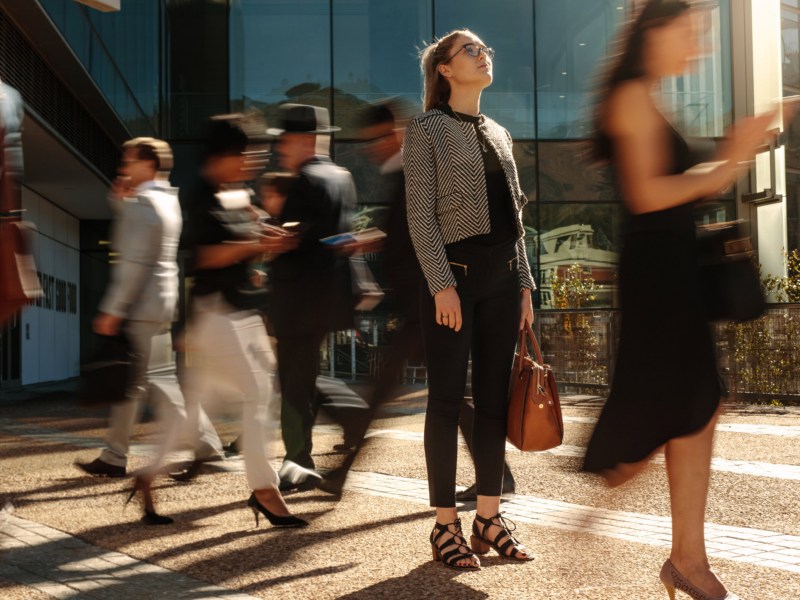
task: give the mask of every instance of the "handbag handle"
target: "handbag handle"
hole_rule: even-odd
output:
[[[519,355],[520,359],[518,363],[518,371],[522,372],[522,366],[524,363],[524,359],[529,356],[528,343],[530,343],[534,353],[533,357],[537,364],[543,364],[543,358],[536,338],[530,323],[526,320],[524,329],[520,331],[519,346],[520,350]]]

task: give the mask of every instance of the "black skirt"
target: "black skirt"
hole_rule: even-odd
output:
[[[625,463],[634,463],[643,460],[670,440],[697,432],[707,425],[719,406],[721,389],[710,328],[703,315],[698,277],[694,215],[691,203],[670,209],[631,217],[620,264],[620,283],[622,318],[620,344],[610,393],[588,446],[583,470],[598,473]]]

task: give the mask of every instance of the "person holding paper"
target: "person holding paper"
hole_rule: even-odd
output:
[[[282,398],[281,423],[286,455],[280,472],[282,489],[313,487],[319,481],[312,455],[312,429],[319,401],[317,379],[320,369],[320,347],[328,332],[352,328],[354,321],[354,304],[348,258],[319,240],[351,230],[351,216],[356,205],[356,191],[351,174],[334,163],[326,153],[330,134],[339,129],[329,125],[328,112],[325,108],[296,104],[286,104],[279,107],[280,128],[266,130],[269,134],[279,136],[276,147],[281,168],[296,175],[277,217],[278,222],[299,222],[302,229],[299,246],[275,259],[270,266],[271,293],[267,307],[268,320],[277,340],[278,372]]]
[[[619,486],[638,474],[658,451],[665,450],[672,519],[671,552],[659,574],[671,599],[678,588],[694,599],[735,600],[710,568],[704,540],[705,509],[708,492],[714,431],[719,409],[721,391],[710,328],[706,321],[696,239],[695,206],[734,183],[744,162],[751,160],[776,113],[745,119],[737,123],[713,163],[697,170],[686,139],[666,120],[656,101],[664,79],[682,75],[700,50],[690,2],[679,0],[648,1],[621,38],[620,53],[606,72],[595,115],[594,158],[613,167],[628,216],[619,270],[622,322],[616,366],[611,390],[587,448],[583,470],[602,475],[610,486]]]
[[[250,136],[263,134],[263,122],[256,118],[254,123],[243,115],[226,115],[213,118],[208,126],[203,163],[195,180],[180,190],[188,212],[186,242],[193,255],[191,270],[194,280],[192,291],[192,313],[187,329],[186,343],[192,358],[192,369],[187,375],[187,395],[208,400],[218,384],[237,390],[243,400],[242,445],[247,480],[252,492],[246,506],[253,511],[257,523],[261,514],[275,527],[303,527],[308,523],[290,513],[279,490],[279,476],[269,462],[267,452],[268,408],[273,389],[270,377],[275,365],[274,353],[269,343],[260,310],[266,297],[266,288],[254,285],[252,265],[292,249],[298,244],[294,236],[264,233],[251,209],[249,191],[241,188],[241,183],[254,178]]]

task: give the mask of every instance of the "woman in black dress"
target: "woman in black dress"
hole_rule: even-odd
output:
[[[672,599],[676,587],[694,598],[734,600],[710,569],[704,545],[704,515],[709,481],[713,434],[719,407],[720,388],[709,327],[703,316],[696,258],[694,207],[698,202],[734,183],[742,163],[752,158],[774,114],[747,119],[737,124],[721,152],[707,168],[693,170],[688,145],[660,112],[653,97],[662,78],[682,74],[698,49],[689,4],[680,0],[651,0],[632,24],[617,61],[610,71],[596,118],[595,156],[613,164],[628,217],[620,268],[622,327],[617,366],[610,395],[588,446],[583,470],[601,474],[611,486],[622,484],[641,470],[658,450],[665,448],[673,522],[672,550],[660,576]]]

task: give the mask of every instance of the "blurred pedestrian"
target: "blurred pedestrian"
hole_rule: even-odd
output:
[[[95,461],[75,464],[83,471],[94,476],[125,477],[130,439],[148,393],[155,399],[164,431],[184,431],[176,425],[187,419],[185,400],[176,376],[176,366],[173,358],[171,330],[178,298],[178,266],[176,260],[182,225],[182,218],[176,190],[170,187],[164,175],[172,168],[172,153],[166,142],[152,138],[137,138],[124,143],[118,178],[112,188],[109,200],[115,216],[111,238],[112,249],[119,255],[111,270],[111,279],[93,323],[93,331],[102,336],[115,336],[122,332],[128,339],[133,351],[133,363],[125,401],[112,406],[106,447]],[[194,447],[196,457],[202,461],[222,458],[221,443],[212,424],[203,411],[195,404],[192,421],[199,430]],[[145,519],[157,521],[154,508],[148,505]]]
[[[513,526],[499,511],[503,477],[509,382],[518,332],[534,318],[530,292],[535,288],[525,250],[521,210],[527,200],[521,191],[509,132],[479,112],[481,92],[492,83],[493,53],[471,30],[456,30],[427,47],[422,54],[425,113],[410,121],[406,131],[403,155],[410,235],[427,284],[421,291],[421,319],[427,358],[429,394],[424,436],[431,505],[436,508],[436,523],[430,537],[434,558],[455,569],[480,569],[477,555],[493,547],[501,556],[518,560],[531,560],[531,554],[512,535]],[[475,414],[472,438],[476,474],[477,514],[472,528],[471,547],[465,541],[455,506],[455,486],[458,424],[464,398],[470,353]]]
[[[328,332],[353,328],[354,305],[349,263],[347,258],[319,240],[349,230],[356,203],[356,191],[351,174],[334,163],[326,153],[330,134],[339,129],[329,125],[328,111],[324,108],[297,104],[285,104],[280,107],[280,128],[267,130],[270,134],[279,136],[276,148],[281,168],[296,175],[277,216],[280,223],[299,222],[300,242],[297,248],[276,258],[270,265],[271,292],[268,304],[269,323],[277,339],[278,370],[281,393],[281,425],[286,454],[281,470],[282,489],[316,486],[320,478],[312,457],[312,429],[319,403],[317,377],[320,371],[320,347]]]
[[[237,390],[243,402],[241,446],[244,456],[246,474],[252,493],[247,504],[257,518],[262,513],[274,526],[299,527],[307,525],[306,521],[291,515],[278,489],[279,479],[267,456],[268,408],[273,391],[270,377],[275,363],[260,311],[266,298],[266,290],[253,275],[253,265],[296,246],[293,236],[263,230],[250,205],[250,192],[242,187],[242,182],[256,179],[255,166],[250,160],[248,131],[254,123],[243,115],[227,115],[214,118],[209,124],[203,163],[195,182],[181,190],[182,203],[188,212],[186,241],[192,253],[192,312],[187,329],[187,348],[190,354],[191,368],[187,374],[187,393],[206,402],[223,386]]]
[[[23,175],[22,123],[24,118],[24,108],[21,96],[14,88],[0,81],[0,338],[4,335],[3,324],[17,313],[24,305],[42,295],[32,254],[30,250],[30,234],[28,225],[21,222],[21,183]],[[20,327],[17,322],[10,327]]]
[[[661,448],[665,448],[672,512],[672,551],[660,574],[672,599],[676,587],[696,599],[735,599],[710,569],[704,541],[704,518],[709,481],[713,434],[720,402],[720,389],[710,328],[704,317],[695,233],[695,206],[704,198],[714,195],[735,182],[741,162],[750,160],[764,139],[772,114],[739,121],[715,161],[703,169],[694,169],[690,149],[683,137],[665,118],[654,99],[663,78],[682,75],[699,50],[690,3],[679,0],[650,0],[626,32],[601,92],[596,118],[595,156],[613,165],[628,216],[620,267],[622,328],[612,388],[587,449],[583,470],[600,473],[612,487],[623,483],[638,473]]]
[[[419,291],[422,280],[422,273],[413,248],[408,228],[405,186],[401,149],[402,139],[409,109],[396,100],[392,100],[368,106],[362,111],[359,135],[365,155],[380,169],[382,179],[379,194],[389,206],[386,227],[387,236],[383,250],[383,269],[394,301],[393,310],[399,321],[399,326],[392,334],[390,353],[375,384],[370,403],[374,408],[383,403],[397,383],[407,359],[422,359],[424,354],[419,314]]]

